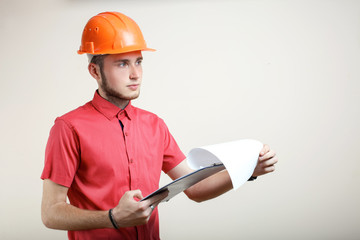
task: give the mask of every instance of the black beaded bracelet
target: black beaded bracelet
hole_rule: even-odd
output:
[[[111,222],[115,229],[119,229],[119,227],[114,218],[113,217],[112,210],[114,209],[110,209],[109,212],[109,218]]]

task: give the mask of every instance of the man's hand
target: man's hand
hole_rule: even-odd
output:
[[[98,211],[81,209],[67,203],[66,199],[68,188],[54,182],[49,179],[44,179],[44,185],[43,196],[41,209],[42,219],[44,223],[48,228],[66,230],[71,230],[75,231],[84,230],[104,228],[111,228],[113,226],[109,218],[109,211]],[[143,198],[140,190],[126,192],[120,200],[118,205],[112,210],[112,215],[114,219],[119,227],[125,227],[146,224],[148,221],[154,208],[168,195],[167,191],[153,197],[144,201],[138,201],[134,198],[141,199]]]
[[[269,146],[265,144],[259,155],[258,162],[252,175],[254,177],[266,174],[274,171],[275,170],[275,166],[274,166],[278,161],[278,159],[275,152],[272,150],[271,150]]]
[[[140,190],[132,190],[134,191],[129,191],[124,194],[120,200],[118,205],[114,208],[112,212],[116,222],[119,227],[128,227],[146,224],[148,221],[154,209],[163,199],[167,197],[168,192],[162,193],[144,201],[139,201],[135,200],[135,198],[139,199],[143,198],[142,194]]]

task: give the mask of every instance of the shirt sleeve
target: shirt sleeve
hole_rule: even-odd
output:
[[[77,169],[79,164],[80,155],[79,150],[79,143],[78,138],[74,130],[71,125],[67,123],[63,120],[59,118],[55,120],[55,123],[50,132],[49,138],[47,144],[45,152],[45,162],[43,171],[40,179],[49,179],[58,184],[68,187],[70,187],[75,175]]]
[[[165,128],[164,149],[164,154],[162,170],[166,173],[172,169],[184,160],[186,157],[180,149],[178,145],[173,137],[169,131],[165,123],[162,121],[164,129]]]

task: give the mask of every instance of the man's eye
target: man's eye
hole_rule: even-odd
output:
[[[125,67],[127,64],[125,62],[121,62],[117,64],[119,65],[117,66],[121,67]]]
[[[142,61],[143,60],[140,60],[136,62],[137,65],[141,65]]]

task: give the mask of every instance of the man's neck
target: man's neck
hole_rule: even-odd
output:
[[[121,109],[125,109],[125,108],[129,103],[130,101],[129,100],[119,99],[120,98],[106,96],[106,98],[105,99],[115,105]]]
[[[117,97],[109,96],[103,92],[102,92],[98,90],[99,95],[106,100],[113,104],[121,109],[123,109],[129,104],[130,100],[125,99],[121,99]]]

